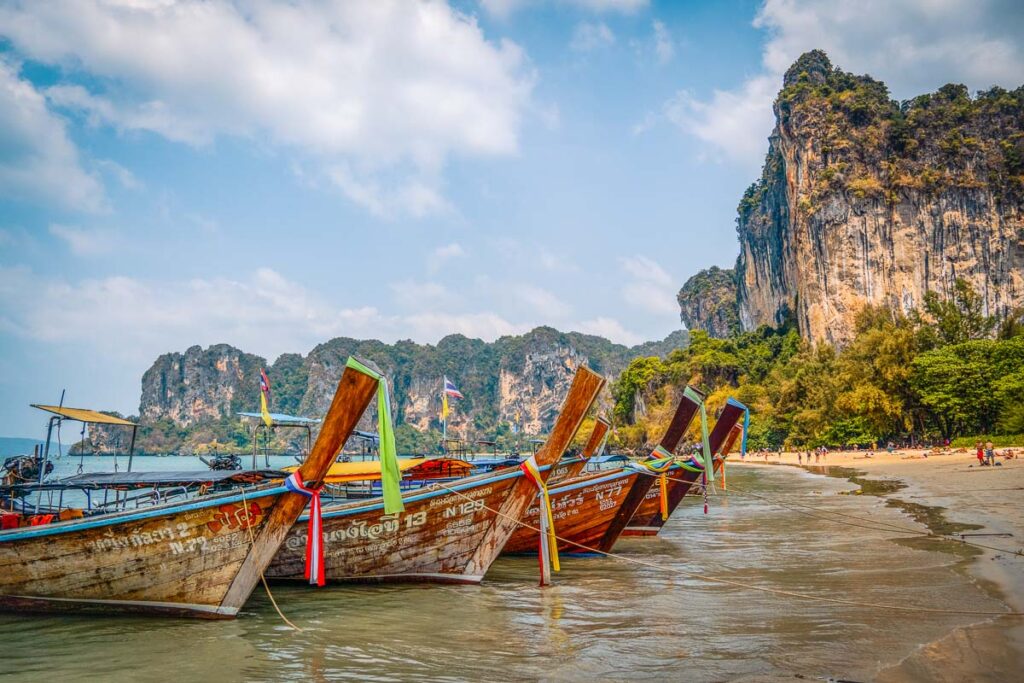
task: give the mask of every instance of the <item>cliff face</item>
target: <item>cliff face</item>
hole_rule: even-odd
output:
[[[139,417],[144,421],[152,422],[165,418],[184,428],[242,410],[253,410],[252,397],[258,397],[258,368],[266,366],[263,358],[241,351],[226,344],[218,344],[205,349],[195,345],[183,353],[170,353],[160,356],[151,368],[143,375]]]
[[[997,87],[971,98],[963,86],[951,85],[901,104],[890,100],[883,83],[834,69],[823,52],[804,54],[788,71],[775,105],[776,121],[761,179],[747,190],[740,204],[737,224],[741,249],[736,271],[738,313],[743,329],[779,324],[793,316],[804,338],[841,344],[851,337],[854,314],[868,302],[909,311],[919,307],[926,291],[948,294],[957,278],[966,278],[984,298],[988,314],[1004,316],[1024,301],[1024,87],[1010,93]]]
[[[681,320],[690,330],[704,330],[712,336],[722,338],[730,336],[740,330],[737,308],[737,288],[734,270],[714,266],[696,274],[687,281],[677,295],[677,300],[680,306]]]
[[[584,364],[612,379],[636,355],[662,355],[686,343],[686,333],[673,333],[666,340],[630,348],[596,337],[541,327],[525,335],[504,337],[491,344],[457,335],[446,336],[435,346],[403,341],[392,344],[339,337],[316,347],[306,356],[284,354],[270,367],[263,359],[226,345],[162,355],[143,377],[140,413],[143,426],[140,447],[149,450],[172,450],[214,443],[242,446],[249,437],[238,426],[236,411],[259,411],[258,368],[266,366],[272,389],[272,411],[312,416],[325,414],[349,354],[375,363],[390,381],[395,421],[423,431],[440,428],[442,376],[450,378],[466,398],[452,401],[448,424],[449,435],[467,438],[492,437],[497,430],[515,427],[524,434],[544,434],[551,427],[577,368]],[[374,430],[375,414],[370,410],[359,428]]]

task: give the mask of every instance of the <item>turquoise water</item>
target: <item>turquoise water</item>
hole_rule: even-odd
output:
[[[959,571],[957,555],[907,548],[885,532],[831,525],[747,497],[712,498],[710,514],[703,516],[699,499],[688,498],[656,539],[622,539],[615,552],[656,566],[643,566],[605,558],[566,558],[553,586],[539,589],[534,558],[500,558],[481,586],[330,586],[322,590],[281,584],[271,588],[284,613],[303,630],[296,633],[283,624],[260,588],[235,622],[204,622],[142,618],[51,617],[0,615],[2,676],[65,681],[198,679],[243,680],[666,680],[724,681],[750,674],[828,676],[864,680],[952,630],[979,618],[910,614],[800,600],[701,581],[678,570],[808,594],[905,605],[997,610],[1002,607]],[[843,481],[817,477],[789,468],[733,469],[729,481],[736,487],[775,494],[906,525],[912,522],[874,497],[836,495],[853,487]],[[188,469],[199,461],[185,458],[139,458],[136,469]]]

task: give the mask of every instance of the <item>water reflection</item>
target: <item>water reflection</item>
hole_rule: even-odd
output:
[[[260,680],[525,680],[662,679],[721,680],[757,673],[871,678],[882,665],[893,663],[972,618],[883,612],[870,608],[803,601],[716,584],[646,566],[596,558],[564,558],[554,586],[539,590],[534,558],[502,558],[480,586],[336,586],[317,591],[294,585],[274,585],[274,595],[289,618],[304,629],[300,634],[285,627],[259,589],[236,622],[205,622],[112,618],[2,616],[4,671],[68,681],[130,677],[139,680],[210,678]],[[655,564],[803,593],[896,604],[996,610],[1001,606],[952,569],[959,557],[893,544],[895,535],[859,528],[837,526],[747,498],[712,499],[711,515],[703,516],[699,499],[684,504],[657,539],[623,539],[615,550]],[[834,495],[848,485],[780,468],[730,471],[733,485],[801,500],[821,500],[831,508],[905,524],[908,519],[876,497]]]

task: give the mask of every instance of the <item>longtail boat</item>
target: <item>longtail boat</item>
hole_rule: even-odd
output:
[[[0,531],[0,608],[21,611],[66,611],[147,613],[208,618],[233,618],[248,598],[270,560],[307,503],[307,498],[286,486],[274,483],[142,508],[95,515],[59,522]],[[318,484],[377,390],[377,380],[357,370],[346,367],[316,442],[296,478]]]
[[[552,514],[560,554],[586,554],[594,551],[609,552],[641,505],[645,504],[646,496],[656,481],[656,476],[635,468],[621,468],[576,477],[551,487],[550,492]],[[677,447],[699,408],[704,395],[691,389],[692,393],[683,395],[659,445],[670,453]],[[516,531],[506,545],[505,553],[517,554],[537,551],[539,541],[535,530],[540,522],[540,505],[530,506],[523,521],[527,525]]]
[[[664,509],[662,505],[662,494],[660,486],[652,486],[646,495],[644,501],[621,534],[625,536],[646,536],[658,534],[671,514],[677,507],[700,476],[699,472],[688,470],[672,469],[672,480],[667,481],[665,488],[667,499]],[[720,461],[713,456],[725,456],[737,438],[733,432],[746,412],[746,407],[730,397],[711,432],[709,439],[710,450],[716,467]]]
[[[508,540],[538,490],[518,466],[451,482],[438,482],[413,491],[403,492],[404,513],[385,515],[383,498],[338,503],[325,503],[322,513],[322,528],[325,576],[327,581],[479,583]],[[549,438],[533,457],[545,480],[570,443],[606,380],[588,369],[579,368]],[[302,519],[293,526],[265,575],[278,580],[303,580],[308,527]]]

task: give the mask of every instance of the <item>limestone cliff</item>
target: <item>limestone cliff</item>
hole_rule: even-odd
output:
[[[774,104],[776,121],[761,179],[747,190],[740,204],[737,223],[741,252],[736,267],[738,315],[744,329],[780,324],[792,316],[805,338],[841,344],[851,336],[854,315],[866,303],[883,304],[906,311],[919,307],[926,291],[948,294],[956,278],[966,278],[984,298],[987,313],[1001,316],[1024,302],[1024,87],[1011,92],[996,87],[971,97],[964,86],[952,85],[903,103],[892,101],[883,82],[834,69],[824,53],[816,51],[803,55],[786,73],[783,88]]]
[[[160,356],[142,378],[142,391],[140,403],[140,416],[142,420],[152,422],[162,418],[167,418],[183,428],[241,410],[253,410],[252,397],[258,395],[258,372],[267,363],[260,357],[245,353],[227,344],[216,344],[204,350],[199,346],[191,347],[183,353],[170,353]]]
[[[140,445],[145,450],[179,450],[213,444],[243,448],[250,438],[235,416],[236,411],[258,411],[258,368],[266,366],[272,386],[272,410],[318,417],[326,411],[347,357],[352,354],[376,364],[389,379],[396,422],[423,431],[439,428],[441,378],[447,375],[466,397],[453,401],[448,426],[450,436],[474,438],[493,437],[497,431],[515,428],[520,433],[539,435],[550,429],[576,369],[584,364],[612,379],[637,355],[663,355],[686,344],[686,332],[675,332],[665,340],[629,348],[598,337],[540,327],[524,335],[503,337],[492,344],[458,335],[447,336],[433,346],[406,341],[388,345],[378,341],[337,338],[315,347],[308,355],[284,354],[269,367],[264,359],[225,345],[162,355],[143,377],[140,411],[142,425]],[[374,429],[372,410],[364,418],[362,429]]]
[[[680,319],[690,330],[703,330],[715,337],[724,338],[736,333],[740,328],[736,302],[737,288],[734,270],[714,266],[709,269],[702,270],[688,280],[677,295],[681,313]]]

